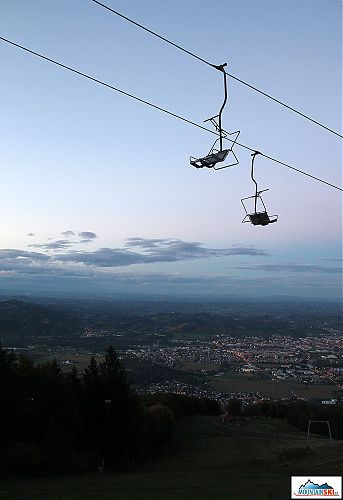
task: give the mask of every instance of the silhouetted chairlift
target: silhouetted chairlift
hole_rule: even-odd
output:
[[[225,131],[222,127],[222,113],[227,101],[227,82],[225,69],[226,63],[219,66],[213,66],[224,74],[224,100],[218,115],[208,119],[204,122],[210,121],[214,125],[215,129],[219,134],[219,138],[214,143],[209,152],[205,157],[197,158],[190,156],[190,164],[197,168],[213,168],[214,170],[218,170],[236,165],[239,163],[238,159],[233,150],[233,148],[241,131],[237,131],[230,133]],[[218,163],[224,162],[229,155],[233,156],[233,162],[223,166],[217,167]],[[223,139],[226,139],[232,142],[231,148],[223,149]],[[219,149],[216,147],[218,142],[219,140]],[[233,139],[229,139],[229,136],[234,136]]]
[[[252,223],[254,225],[260,225],[265,226],[271,223],[275,223],[278,219],[278,215],[273,215],[269,216],[267,212],[266,207],[260,193],[267,191],[268,189],[258,191],[257,181],[254,178],[254,161],[256,156],[261,153],[256,151],[252,155],[251,173],[251,177],[256,187],[255,195],[241,199],[242,204],[246,214],[242,221],[243,223],[248,222]],[[250,213],[248,211],[246,206],[247,205],[243,202],[250,199],[254,199],[254,212]],[[257,206],[258,200],[263,209],[259,211],[257,210]]]

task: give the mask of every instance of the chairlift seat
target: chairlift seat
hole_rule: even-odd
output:
[[[225,160],[230,150],[228,149],[226,150],[222,150],[215,153],[212,153],[202,158],[197,159],[192,157],[190,159],[190,164],[195,167],[197,168],[201,168],[205,167],[209,168],[213,168],[217,163],[222,162]]]
[[[270,216],[268,215],[266,211],[262,211],[264,212],[260,212],[249,214],[248,215],[250,222],[254,225],[260,225],[265,226],[271,223],[272,223],[276,222],[278,217],[276,215]]]

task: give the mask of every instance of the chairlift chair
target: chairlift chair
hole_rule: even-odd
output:
[[[239,163],[238,159],[233,150],[233,148],[238,138],[240,131],[231,132],[231,133],[225,131],[222,127],[222,113],[227,101],[227,82],[225,69],[226,63],[219,66],[213,66],[224,74],[224,100],[218,115],[205,120],[205,122],[210,121],[214,126],[217,133],[219,133],[219,137],[215,142],[206,156],[198,158],[190,156],[190,164],[196,168],[213,168],[214,170],[218,170],[236,165]],[[229,154],[233,156],[232,163],[223,166],[217,167],[217,164],[225,161]],[[233,143],[229,149],[223,149],[223,139],[227,139]],[[229,139],[228,137],[233,135],[234,139]],[[218,142],[219,140],[219,149],[216,147]]]
[[[198,158],[190,157],[190,164],[197,168],[201,168],[205,167],[210,168],[215,168],[215,165],[220,162],[223,162],[226,158],[229,152],[229,150],[224,150],[220,151],[217,151],[213,152],[210,151],[208,155],[202,158]]]
[[[218,170],[236,165],[239,163],[238,159],[233,149],[234,144],[235,144],[240,133],[240,131],[236,131],[231,133],[222,130],[223,137],[226,138],[231,135],[235,135],[232,146],[228,149],[221,149],[215,148],[220,138],[217,139],[206,156],[201,158],[190,157],[190,164],[197,168],[201,168],[205,167],[209,168],[213,168],[214,170]],[[224,162],[229,155],[233,156],[232,162],[227,165],[217,167],[218,163]],[[217,128],[217,123],[213,120],[217,117],[211,119]]]
[[[266,210],[265,205],[260,193],[269,190],[265,189],[266,190],[260,191],[256,195],[244,198],[241,201],[245,211],[246,215],[242,221],[243,222],[250,222],[254,225],[260,225],[265,226],[271,223],[277,222],[278,218],[278,215],[273,215],[269,216]],[[256,202],[258,198],[265,210],[259,211],[255,210],[254,212],[249,214],[245,205],[244,201],[250,199],[255,199]]]
[[[246,214],[241,223],[249,222],[256,226],[256,225],[260,225],[265,226],[271,223],[275,223],[278,219],[278,215],[268,215],[264,202],[261,196],[261,193],[267,191],[268,189],[258,191],[258,186],[256,181],[254,178],[254,161],[256,156],[261,153],[255,151],[252,155],[251,173],[251,177],[256,187],[255,195],[241,199],[242,204]],[[243,202],[249,199],[254,199],[254,212],[250,213],[248,211],[246,206],[247,205]],[[258,211],[257,208],[257,202],[259,201],[263,209]]]

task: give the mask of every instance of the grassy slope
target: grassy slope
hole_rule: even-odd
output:
[[[252,420],[245,426],[230,426],[221,424],[217,417],[198,417],[186,418],[180,422],[168,453],[158,461],[138,466],[128,473],[62,477],[51,479],[41,479],[4,481],[0,487],[0,498],[7,500],[73,500],[108,499],[191,500],[203,500],[220,499],[231,500],[290,499],[290,475],[333,475],[341,474],[343,469],[343,443],[336,443],[334,448],[329,447],[327,440],[320,438],[311,439],[311,452],[309,456],[280,460],[278,453],[289,448],[297,448],[306,446],[305,436],[279,420]]]

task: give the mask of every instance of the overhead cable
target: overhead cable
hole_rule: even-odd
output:
[[[6,38],[0,36],[0,40],[47,61],[85,78],[131,98],[167,114],[214,135],[219,136],[218,133],[186,118],[134,95],[105,82],[73,68],[53,59],[14,42]],[[302,174],[336,189],[343,191],[341,187],[337,186],[306,172],[301,170],[265,154],[261,152],[259,153],[268,159]],[[225,139],[252,152],[256,151],[256,148],[252,148],[241,143],[232,140],[228,138]]]
[[[94,3],[98,5],[136,26],[167,43],[213,68],[218,69],[218,66],[213,64],[196,54],[175,43],[163,36],[141,24],[128,17],[97,0],[90,0]],[[226,72],[226,75],[251,89],[259,93],[308,120],[343,139],[343,135],[321,123],[291,106],[265,92],[261,90],[249,83],[244,81],[236,76]]]

